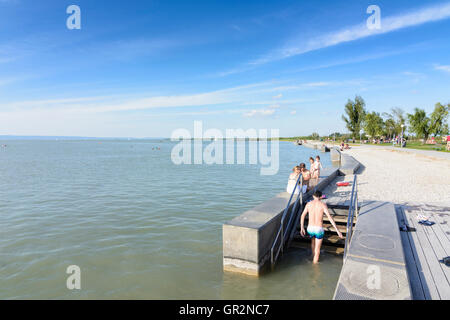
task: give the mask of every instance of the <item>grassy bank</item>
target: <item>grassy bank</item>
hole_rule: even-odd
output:
[[[431,145],[423,144],[419,141],[410,141],[412,142],[407,142],[406,147],[406,148],[411,149],[425,150],[436,151],[444,152],[448,152],[450,151],[446,151],[446,145],[442,144]]]
[[[318,141],[320,140],[316,140],[309,138],[311,137],[281,137],[280,136],[279,141],[283,141],[294,142],[298,140],[307,140]]]
[[[431,145],[423,144],[419,141],[408,141],[405,148],[408,149],[426,150],[433,151],[446,152],[450,152],[446,150],[446,145],[442,144]],[[356,143],[349,143],[350,146],[367,145],[379,146],[383,147],[384,146],[393,146],[392,143],[375,144],[371,143],[362,144]],[[399,148],[401,147],[397,146],[395,147]]]
[[[426,150],[433,151],[446,152],[450,152],[446,150],[446,144],[443,143],[434,145],[422,144],[422,141],[414,141],[409,140],[405,148],[410,149]],[[299,140],[308,140],[315,141],[319,142],[321,140],[313,140],[309,137],[283,137],[278,140],[283,141],[293,142]],[[367,143],[363,145],[384,146],[392,146],[392,143],[375,144],[371,143]],[[337,142],[327,141],[322,142],[329,145],[340,145],[340,142],[336,141]],[[350,146],[356,146],[361,145],[360,143],[349,143]]]

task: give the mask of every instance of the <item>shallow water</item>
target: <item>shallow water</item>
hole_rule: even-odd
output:
[[[275,176],[261,176],[258,165],[173,165],[170,156],[174,143],[167,141],[140,140],[122,141],[36,141],[12,140],[0,142],[9,146],[0,150],[0,289],[0,299],[270,299],[332,299],[342,263],[342,257],[324,253],[318,266],[312,266],[308,251],[298,249],[289,252],[274,271],[258,279],[222,272],[222,224],[245,211],[284,190],[291,167],[320,153],[324,167],[331,166],[329,155],[285,142],[280,143],[280,170]],[[81,269],[81,290],[70,291],[66,287],[66,267],[77,264]]]

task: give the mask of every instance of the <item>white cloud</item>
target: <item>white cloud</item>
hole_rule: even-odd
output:
[[[281,86],[267,89],[267,90],[274,91],[285,91],[298,90],[302,90],[314,88],[336,85],[338,83],[326,82],[313,82],[309,83],[304,83],[293,85]]]
[[[252,110],[243,114],[245,118],[246,117],[263,116],[269,116],[274,114],[275,112],[275,110],[273,109],[257,109],[259,110],[253,109],[255,110]]]
[[[402,73],[404,74],[403,75],[407,76],[408,79],[414,83],[418,83],[423,79],[427,76],[421,73],[406,71]]]
[[[326,34],[315,38],[305,42],[301,42],[296,45],[287,46],[267,56],[252,62],[254,64],[259,64],[268,62],[272,60],[277,60],[336,45],[343,43],[357,40],[376,35],[383,34],[414,26],[450,18],[450,2],[442,5],[424,8],[408,13],[390,17],[382,18],[381,23],[381,29],[369,29],[365,22],[339,31]]]
[[[305,84],[305,86],[310,87],[322,87],[331,85],[331,83],[327,82],[312,82],[314,83],[309,83]]]
[[[295,115],[298,113],[296,112],[298,111],[294,110],[290,112],[291,115]]]
[[[392,32],[406,28],[450,18],[450,3],[446,3],[440,5],[423,8],[407,13],[389,17],[382,17],[381,24],[381,29],[368,29],[365,21],[358,25],[351,26],[342,30],[321,35],[305,41],[302,38],[298,39],[293,39],[285,46],[246,64],[245,66],[221,73],[218,75],[223,76],[248,70],[256,66],[317,50],[373,36]]]
[[[325,64],[318,65],[305,67],[298,69],[293,69],[283,73],[296,73],[315,70],[324,69],[338,66],[358,63],[373,60],[375,60],[391,56],[404,54],[413,52],[423,48],[429,48],[430,44],[425,42],[421,42],[413,45],[407,46],[397,50],[380,52],[362,55],[357,57],[353,57],[346,59],[339,60]]]
[[[61,110],[92,113],[151,109],[160,108],[185,107],[215,105],[229,103],[237,103],[246,101],[251,93],[248,89],[259,87],[266,87],[272,83],[269,82],[245,85],[236,87],[201,93],[186,95],[158,96],[143,98],[132,98],[116,96],[81,97],[73,98],[52,99],[25,101],[20,101],[9,103],[0,104],[4,110],[8,108],[16,110],[23,109],[31,109],[52,110],[57,109]]]
[[[241,27],[237,26],[239,25],[233,24],[230,26],[231,28],[237,31],[241,31]]]
[[[13,83],[20,80],[21,79],[15,78],[0,78],[0,86],[9,85],[7,84]],[[0,62],[1,64],[1,60]]]
[[[450,65],[437,65],[434,67],[435,69],[436,70],[442,71],[450,73]]]
[[[413,72],[409,71],[406,71],[402,73],[407,76],[420,77],[425,76],[421,73]]]
[[[284,96],[281,94],[279,94],[275,96],[274,95],[273,99],[280,99]]]

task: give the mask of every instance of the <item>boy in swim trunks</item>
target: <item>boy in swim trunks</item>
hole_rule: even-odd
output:
[[[311,178],[311,174],[309,170],[306,169],[306,167],[305,163],[301,163],[299,167],[300,167],[300,170],[303,176],[303,183],[304,189],[309,190],[309,182]]]
[[[341,239],[344,239],[343,235],[337,228],[335,222],[328,211],[327,205],[321,201],[322,195],[322,191],[316,191],[313,196],[313,200],[306,205],[304,210],[301,216],[301,229],[300,234],[304,237],[306,234],[304,227],[304,221],[306,216],[309,212],[309,218],[307,232],[311,239],[311,247],[313,255],[313,263],[316,264],[318,263],[320,254],[320,250],[322,243],[324,235],[323,222],[323,214],[325,213],[333,226],[336,230],[338,235]]]

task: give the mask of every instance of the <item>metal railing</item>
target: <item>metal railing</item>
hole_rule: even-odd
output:
[[[280,227],[271,248],[271,265],[272,269],[273,269],[278,258],[283,252],[286,241],[290,239],[289,238],[291,233],[291,228],[295,227],[295,223],[293,223],[296,219],[297,213],[302,210],[303,206],[303,176],[304,175],[300,174],[290,198],[281,218]],[[289,210],[292,200],[297,189],[299,190],[299,192],[291,211]],[[286,227],[285,224],[286,218],[287,220]]]
[[[355,216],[358,217],[358,192],[357,179],[357,175],[354,175],[354,179],[353,183],[349,209],[347,224],[346,229],[346,234],[344,252],[344,260],[346,259],[347,251],[351,241],[353,230],[353,223]]]

